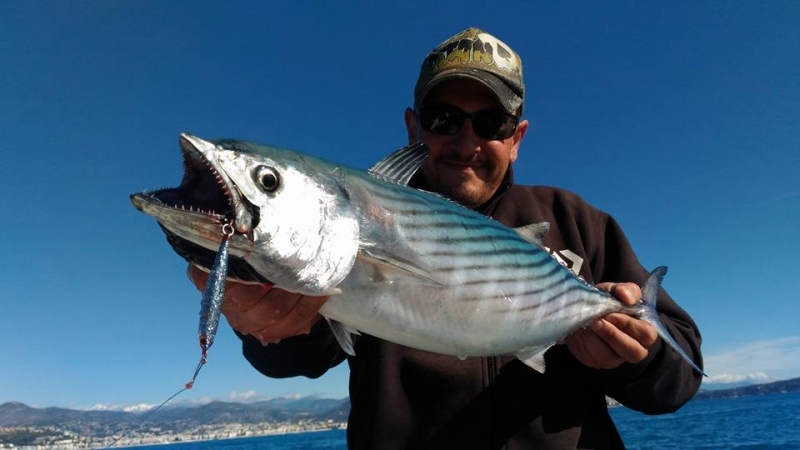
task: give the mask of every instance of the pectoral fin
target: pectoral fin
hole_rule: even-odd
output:
[[[516,353],[518,359],[528,366],[541,373],[544,373],[545,369],[545,360],[544,355],[547,350],[555,344],[551,343],[546,345],[529,347],[522,349]]]
[[[361,335],[358,331],[347,326],[337,321],[326,318],[334,336],[341,347],[348,355],[355,356],[355,353],[353,339],[353,335]]]
[[[400,281],[417,283],[437,287],[442,287],[443,285],[431,272],[417,264],[382,250],[375,247],[363,248],[358,254],[357,259],[362,263],[371,266],[373,269],[372,277],[374,282],[379,283],[390,283]]]

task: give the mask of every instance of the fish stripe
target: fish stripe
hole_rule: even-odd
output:
[[[435,262],[436,270],[442,273],[454,273],[469,269],[474,272],[473,277],[463,282],[462,286],[476,287],[493,294],[469,296],[464,301],[490,301],[511,294],[523,305],[519,310],[549,316],[563,309],[581,304],[579,298],[587,293],[595,293],[587,286],[572,281],[573,275],[567,271],[551,256],[500,224],[476,218],[471,211],[462,211],[458,208],[430,214],[429,203],[424,199],[389,189],[373,189],[372,194],[385,202],[381,205],[390,211],[411,246],[425,249],[424,256]],[[538,281],[533,287],[530,283],[520,283],[521,275],[539,274]],[[457,230],[469,230],[467,234],[447,234]],[[568,285],[558,290],[554,289],[564,283]]]

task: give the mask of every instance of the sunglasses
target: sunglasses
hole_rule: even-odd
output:
[[[501,140],[509,138],[514,134],[519,121],[518,117],[501,109],[486,109],[470,113],[464,111],[454,106],[446,104],[439,104],[421,108],[418,112],[421,127],[426,131],[439,135],[456,135],[462,128],[466,119],[470,119],[475,134],[482,139],[493,140]]]

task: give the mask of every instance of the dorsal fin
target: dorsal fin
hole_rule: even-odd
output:
[[[370,168],[367,172],[372,176],[384,179],[403,185],[407,185],[412,176],[419,168],[427,157],[430,151],[427,145],[423,143],[415,143],[397,150],[384,158]]]
[[[544,237],[549,230],[550,226],[550,222],[542,222],[540,223],[535,223],[516,228],[515,231],[521,236],[528,241],[539,245],[543,245],[542,241]]]

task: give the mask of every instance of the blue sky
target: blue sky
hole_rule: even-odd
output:
[[[557,185],[576,192],[619,219],[645,267],[670,266],[663,285],[701,325],[710,385],[742,380],[766,381],[800,376],[800,299],[793,281],[800,262],[800,34],[800,2],[558,2],[512,1],[489,8],[482,2],[352,2],[348,5],[295,2],[95,1],[49,2],[21,1],[0,2],[0,125],[3,161],[0,165],[0,210],[3,256],[0,260],[0,402],[15,400],[33,405],[82,407],[160,402],[188,381],[200,355],[196,339],[199,294],[185,277],[186,263],[173,253],[153,220],[132,208],[127,196],[142,189],[178,185],[182,172],[177,133],[188,132],[204,137],[232,137],[293,148],[364,169],[407,140],[401,115],[409,104],[421,60],[441,40],[471,25],[484,28],[515,48],[524,60],[528,96],[524,114],[531,124],[515,168],[519,183]],[[206,366],[184,400],[261,398],[295,394],[345,397],[347,370],[343,366],[316,380],[263,378],[241,358],[237,339],[224,321]]]

